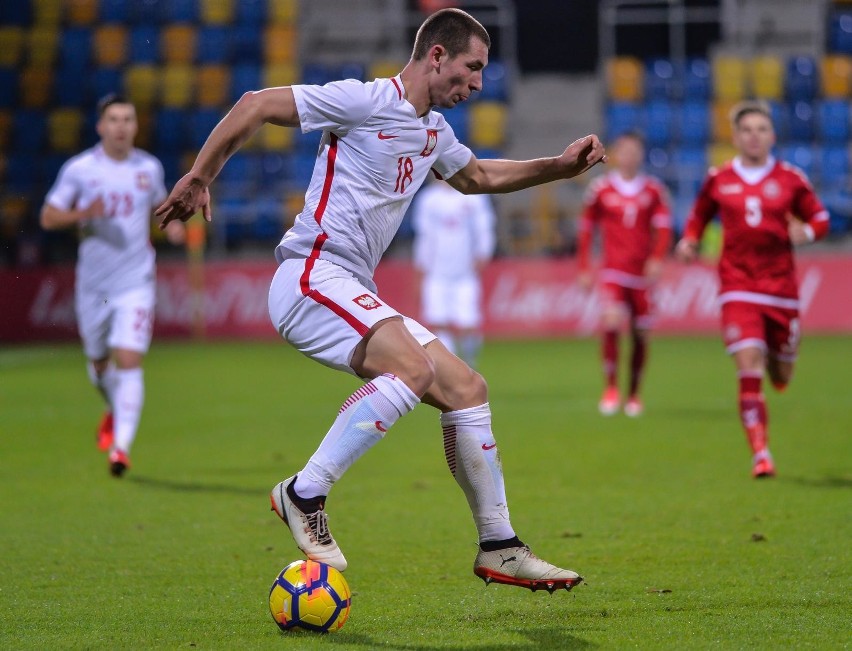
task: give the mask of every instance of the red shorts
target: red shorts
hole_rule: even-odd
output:
[[[648,289],[631,288],[615,283],[603,282],[600,288],[604,308],[615,305],[623,305],[630,315],[631,319],[635,320],[637,327],[644,328],[650,328],[652,324],[652,302],[650,298]]]
[[[799,314],[797,309],[783,308],[744,302],[727,302],[722,305],[721,314],[723,337],[727,352],[731,354],[748,347],[756,347],[783,361],[794,361],[797,355],[800,333]]]

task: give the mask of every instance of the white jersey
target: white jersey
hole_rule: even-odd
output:
[[[354,80],[333,82],[323,86],[296,85],[292,87],[303,133],[323,129],[323,135],[306,198],[305,207],[275,250],[278,262],[294,257],[327,259],[350,271],[366,286],[376,290],[372,278],[375,268],[396,232],[412,199],[432,168],[440,178],[449,178],[471,161],[472,152],[457,140],[451,128],[440,114],[432,111],[421,118],[405,98],[402,80],[398,77],[365,83]]]
[[[484,262],[492,257],[495,246],[495,215],[489,198],[483,195],[464,195],[445,183],[436,182],[423,189],[418,195],[414,204],[413,225],[415,233],[414,250],[414,264],[429,277],[452,279],[476,275],[476,262]]]
[[[119,161],[108,157],[100,144],[73,157],[65,163],[46,198],[46,203],[61,210],[84,209],[100,197],[105,205],[106,215],[81,222],[81,242],[79,246],[76,277],[78,291],[115,294],[153,282],[155,254],[150,242],[150,229],[152,210],[167,197],[162,166],[154,156],[135,148],[126,159]]]

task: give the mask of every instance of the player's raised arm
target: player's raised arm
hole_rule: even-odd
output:
[[[472,157],[468,165],[447,180],[456,189],[466,194],[497,193],[507,193],[562,179],[572,178],[583,173],[599,162],[606,161],[605,150],[597,135],[590,135],[572,142],[560,156],[522,161],[499,159],[479,159]]]
[[[211,221],[209,186],[227,161],[264,123],[290,127],[299,126],[299,118],[292,89],[286,86],[245,93],[229,112],[214,128],[199,153],[191,170],[179,180],[163,204],[154,213],[161,218],[161,229],[174,220],[186,221],[200,209],[206,221]]]

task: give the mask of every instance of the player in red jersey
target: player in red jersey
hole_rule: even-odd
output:
[[[774,387],[781,392],[790,381],[800,338],[798,288],[792,246],[811,242],[824,236],[828,230],[828,215],[802,171],[771,156],[775,138],[769,107],[761,102],[743,102],[732,109],[733,140],[739,154],[731,162],[709,171],[687,221],[683,238],[677,245],[677,256],[687,262],[694,261],[705,225],[716,215],[720,216],[724,237],[719,265],[721,314],[724,342],[736,365],[739,382],[739,412],[753,455],[753,477],[770,477],[776,473],[768,447],[767,411],[761,385],[763,376],[766,371]]]
[[[598,226],[602,232],[603,262],[600,275],[603,306],[601,318],[602,334],[602,354],[606,385],[598,406],[603,415],[612,415],[620,408],[620,395],[617,382],[619,332],[628,320],[633,341],[629,392],[623,409],[628,416],[635,417],[641,414],[643,406],[639,396],[640,382],[647,358],[648,333],[652,320],[649,290],[658,278],[671,240],[671,219],[666,189],[660,181],[641,172],[645,153],[642,138],[637,133],[626,133],[617,138],[613,145],[614,170],[591,183],[586,195],[580,225],[578,248],[580,271],[578,282],[587,290],[591,288],[590,255],[594,231]]]

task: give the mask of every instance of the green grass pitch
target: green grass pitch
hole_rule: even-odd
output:
[[[635,420],[597,415],[600,378],[596,340],[488,342],[480,364],[487,379],[515,528],[540,556],[581,572],[588,582],[569,593],[548,594],[483,583],[471,573],[476,534],[463,496],[446,468],[437,413],[423,405],[402,421],[337,484],[328,504],[331,528],[350,561],[346,575],[354,593],[351,617],[343,630],[331,636],[280,633],[268,614],[267,591],[280,568],[300,556],[286,529],[269,509],[268,492],[276,482],[303,466],[344,400],[358,385],[355,379],[308,361],[282,343],[156,343],[146,362],[146,405],[128,476],[115,481],[93,442],[101,401],[87,381],[78,345],[0,350],[0,648],[17,649],[424,649],[719,648],[849,648],[852,605],[852,338],[811,336],[805,338],[795,380],[784,396],[768,391],[772,445],[779,473],[775,480],[751,480],[749,453],[735,413],[735,373],[717,338],[656,338],[652,345],[645,390],[646,414]]]

